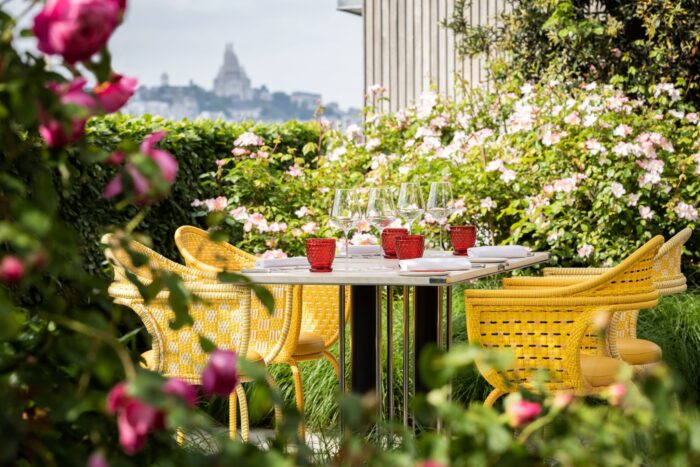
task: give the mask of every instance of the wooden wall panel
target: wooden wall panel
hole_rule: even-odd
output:
[[[483,59],[463,59],[456,53],[454,38],[451,31],[438,24],[452,15],[455,0],[364,0],[363,18],[364,24],[365,78],[365,88],[375,84],[385,86],[390,101],[381,103],[381,109],[394,111],[411,104],[432,85],[440,92],[455,96],[455,72],[474,86],[488,83],[488,79]],[[471,7],[465,11],[465,15],[472,24],[492,24],[507,6],[506,0],[474,0]]]

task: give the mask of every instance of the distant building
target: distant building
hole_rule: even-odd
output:
[[[252,96],[251,82],[244,69],[240,64],[233,50],[233,44],[227,43],[224,54],[223,62],[215,79],[214,78],[213,90],[216,95],[223,97],[231,97],[243,101],[251,100]]]
[[[302,108],[309,110],[315,110],[321,103],[322,96],[320,94],[304,92],[293,92],[290,97],[290,101],[294,104]]]

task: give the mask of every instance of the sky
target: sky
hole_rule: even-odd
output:
[[[110,42],[115,71],[138,78],[142,85],[159,85],[162,72],[168,72],[171,85],[186,85],[191,80],[209,90],[221,63],[225,44],[231,42],[254,87],[265,85],[272,91],[308,91],[322,94],[325,103],[336,101],[344,108],[362,106],[363,79],[362,64],[362,17],[336,11],[336,0],[130,0],[126,21],[115,33]]]

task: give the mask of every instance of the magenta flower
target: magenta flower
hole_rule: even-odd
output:
[[[138,400],[129,398],[118,413],[117,418],[119,433],[119,442],[125,452],[130,455],[134,454],[142,448],[150,431],[164,429],[164,414],[152,407]]]
[[[48,0],[44,7],[34,19],[33,31],[38,40],[38,47],[42,52],[52,55],[60,55],[69,63],[88,60],[96,53],[103,48],[122,18],[126,4],[126,0]]]
[[[22,261],[15,256],[9,255],[4,257],[0,263],[0,282],[7,284],[13,284],[18,283],[23,279],[25,270]]]
[[[197,400],[197,391],[194,386],[179,378],[170,378],[163,386],[163,393],[173,395],[179,397],[190,407],[195,407]]]
[[[627,393],[627,388],[624,384],[620,383],[616,383],[608,387],[605,393],[607,397],[610,404],[616,406],[620,406],[623,402]]]
[[[87,467],[109,467],[109,464],[103,453],[100,451],[94,451],[89,457],[86,464]]]
[[[140,147],[140,151],[154,160],[159,167],[164,178],[168,183],[172,183],[175,179],[178,168],[178,164],[174,157],[169,152],[154,147],[167,133],[164,131],[160,131],[150,135],[145,138]]]
[[[140,173],[136,167],[131,164],[127,164],[124,169],[124,173],[128,176],[134,190],[136,197],[141,197],[149,191],[150,184],[146,178]],[[123,173],[119,173],[107,184],[103,192],[103,196],[108,199],[119,195],[123,190]]]
[[[83,89],[86,83],[86,78],[78,78],[70,82],[61,84],[54,82],[48,84],[49,89],[58,96],[61,104],[75,106],[83,109],[83,115],[74,117],[69,123],[65,123],[53,118],[47,117],[42,110],[40,113],[41,124],[38,131],[48,146],[52,148],[62,147],[72,143],[81,138],[84,133],[85,122],[95,108],[95,101],[93,97],[86,93]]]
[[[123,76],[116,73],[110,81],[102,83],[94,89],[95,94],[100,105],[105,112],[110,113],[115,112],[122,108],[128,101],[134,93],[138,85],[138,81],[134,78]]]
[[[506,407],[506,414],[508,418],[508,422],[511,427],[517,428],[529,423],[538,417],[542,409],[541,405],[537,403],[525,400],[521,400],[510,403]]]
[[[228,350],[215,350],[210,356],[207,366],[201,375],[202,385],[205,393],[210,395],[215,394],[224,397],[229,396],[238,383],[237,362],[236,354]]]

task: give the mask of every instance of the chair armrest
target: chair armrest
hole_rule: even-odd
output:
[[[549,267],[543,269],[544,276],[595,276],[603,274],[611,270],[613,268],[559,268]]]
[[[526,277],[523,276],[519,277],[503,278],[503,285],[504,289],[518,289],[541,288],[552,288],[563,287],[577,284],[584,280],[588,279],[588,277],[569,277],[561,276],[539,277]]]

